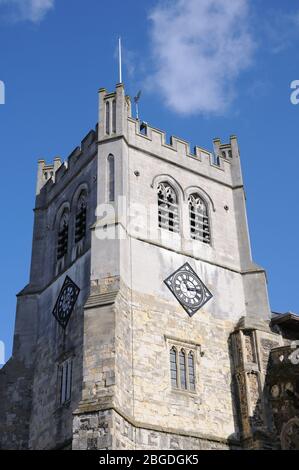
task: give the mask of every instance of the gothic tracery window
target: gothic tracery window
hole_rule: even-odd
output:
[[[198,240],[206,244],[210,244],[211,240],[210,233],[210,228],[208,210],[207,204],[205,202],[198,194],[191,194],[188,199],[189,210],[190,224],[190,232],[192,240]]]
[[[170,350],[170,371],[171,385],[173,389],[184,390],[194,392],[196,389],[195,364],[195,350],[183,347],[179,348],[173,345]]]
[[[57,260],[59,260],[66,256],[68,249],[68,243],[69,221],[69,211],[65,210],[62,215],[61,219],[60,220],[58,233],[57,248]]]
[[[158,197],[158,219],[159,227],[167,230],[173,232],[179,232],[179,223],[178,206],[178,202],[177,195],[174,189],[166,182],[163,182],[158,185],[157,191]]]
[[[87,203],[87,196],[85,191],[82,191],[80,195],[78,200],[76,212],[75,227],[75,243],[77,243],[83,239],[85,237],[86,233],[86,225]]]

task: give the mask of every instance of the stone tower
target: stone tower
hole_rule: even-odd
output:
[[[30,282],[19,294],[12,357],[0,372],[0,448],[63,449],[219,449],[279,447],[266,380],[269,354],[273,348],[289,344],[278,325],[272,327],[264,270],[252,261],[247,224],[244,192],[237,139],[233,135],[227,145],[215,138],[213,152],[197,147],[192,152],[186,141],[172,136],[169,144],[164,133],[132,117],[130,100],[121,83],[114,92],[99,91],[99,123],[96,130],[90,132],[64,163],[57,157],[51,165],[39,160]]]

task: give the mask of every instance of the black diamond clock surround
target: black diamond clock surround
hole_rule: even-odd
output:
[[[52,313],[61,326],[65,329],[67,325],[71,315],[80,292],[79,287],[69,278],[71,277],[66,276],[65,280],[62,287]]]
[[[164,282],[178,301],[189,315],[191,317],[210,300],[213,296],[208,289],[200,279],[192,268],[188,263],[186,263],[168,277]]]

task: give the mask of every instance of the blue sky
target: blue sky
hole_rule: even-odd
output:
[[[299,118],[299,106],[292,105],[290,99],[290,83],[299,78],[299,0],[183,0],[138,2],[133,0],[106,2],[95,0],[0,0],[0,79],[6,85],[6,104],[0,106],[0,130],[2,225],[0,237],[2,251],[0,269],[1,300],[0,309],[0,339],[6,343],[6,359],[10,356],[15,314],[15,294],[28,283],[37,161],[41,157],[50,161],[57,155],[66,157],[97,121],[97,89],[102,86],[112,90],[117,82],[116,44],[118,34],[122,36],[124,48],[124,81],[127,93],[133,97],[140,88],[143,92],[140,107],[141,117],[154,126],[211,150],[214,136],[228,142],[230,134],[237,134],[240,144],[253,255],[256,262],[267,269],[271,307],[275,311],[299,311],[297,287],[298,237],[298,185],[299,163],[297,141]]]

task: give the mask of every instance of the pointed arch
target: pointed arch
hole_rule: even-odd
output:
[[[80,193],[77,201],[75,219],[75,244],[76,244],[85,238],[86,234],[86,227],[87,205],[87,193],[85,189],[82,189]]]
[[[69,202],[68,201],[64,201],[59,207],[54,216],[52,224],[50,225],[52,230],[58,230],[59,223],[61,219],[62,215],[65,211],[71,212],[71,206]]]
[[[65,208],[60,218],[58,227],[57,240],[57,247],[56,254],[57,260],[59,260],[63,258],[67,255],[68,251],[69,228],[69,215],[70,213],[68,208]]]
[[[170,175],[168,174],[159,174],[161,175],[156,175],[153,179],[151,184],[151,188],[157,190],[157,186],[162,182],[166,182],[170,184],[176,192],[176,193],[178,197],[178,203],[181,204],[185,199],[185,195],[182,187],[178,181]]]
[[[200,241],[206,244],[210,244],[211,242],[210,223],[208,206],[205,200],[201,196],[198,192],[189,195],[188,199],[189,213],[190,233],[191,239]]]
[[[204,190],[201,188],[197,186],[190,186],[185,189],[185,194],[187,201],[190,194],[197,193],[198,193],[208,206],[210,206],[213,212],[216,212],[215,205],[212,199],[208,193]]]
[[[75,211],[78,203],[78,200],[82,192],[85,191],[85,192],[88,198],[90,190],[87,182],[84,182],[79,184],[73,194],[71,202],[71,208],[72,212]]]
[[[175,190],[167,181],[163,181],[158,184],[157,189],[158,211],[158,224],[160,228],[165,229],[171,232],[179,233],[180,229],[179,224],[179,213],[178,198],[177,194]]]

